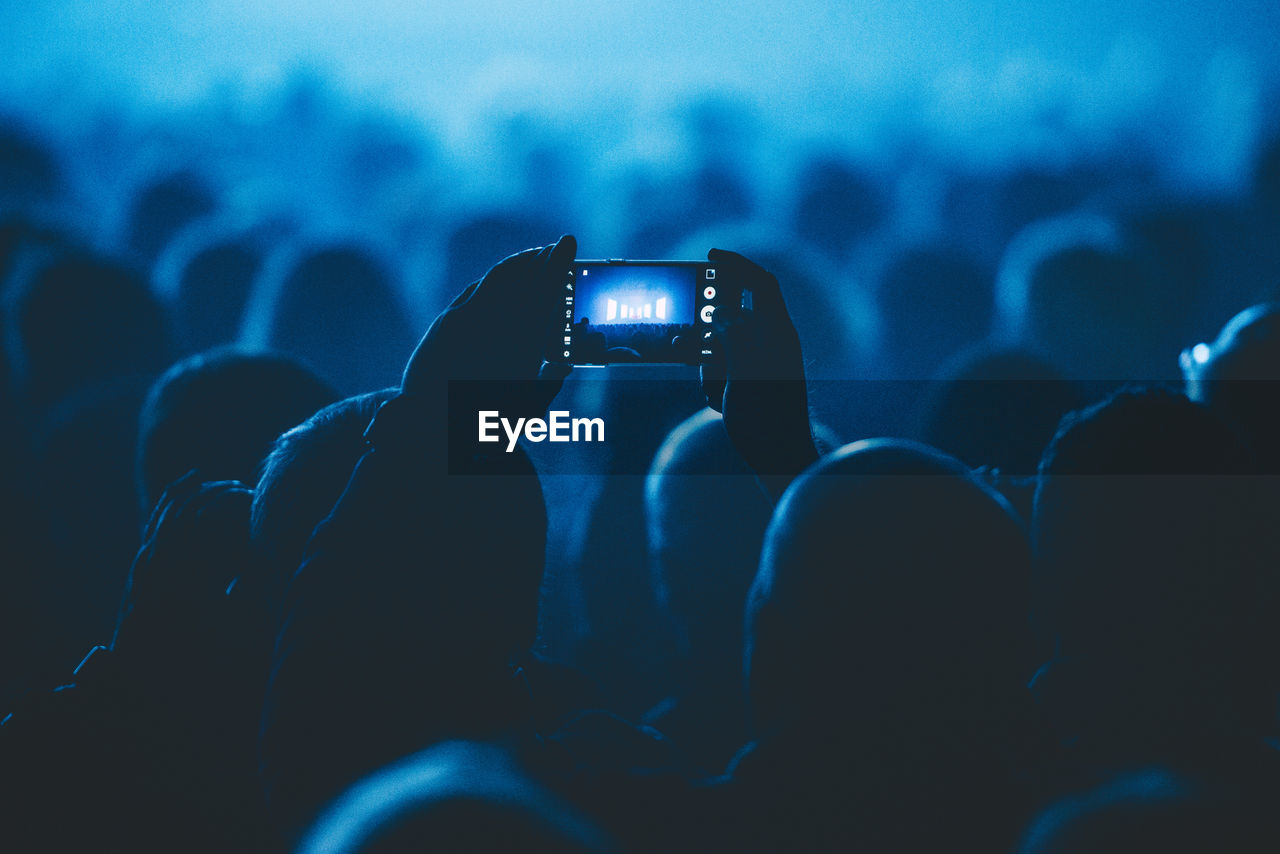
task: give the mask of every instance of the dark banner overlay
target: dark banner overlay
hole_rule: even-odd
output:
[[[679,366],[629,367],[577,368],[558,390],[553,382],[453,381],[448,388],[448,431],[450,472],[510,471],[503,459],[524,453],[542,475],[645,475],[664,441],[683,421],[708,407],[697,368]],[[811,422],[819,450],[825,453],[852,441],[891,436],[923,442],[954,456],[969,467],[1007,479],[1034,478],[1042,454],[1066,414],[1098,401],[1123,383],[1093,383],[1086,389],[1073,383],[1037,380],[924,381],[904,380],[811,380],[806,383]],[[741,398],[751,399],[752,382],[744,381]],[[723,472],[708,470],[689,473],[715,475]],[[749,410],[741,417],[750,424]]]

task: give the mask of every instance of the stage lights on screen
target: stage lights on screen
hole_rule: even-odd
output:
[[[640,304],[630,304],[610,298],[606,299],[606,313],[605,322],[625,322],[651,320],[666,321],[668,317],[668,297],[660,297],[653,301]]]

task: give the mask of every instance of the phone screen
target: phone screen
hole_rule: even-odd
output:
[[[716,266],[704,261],[576,261],[564,287],[561,328],[552,351],[555,360],[581,365],[627,363],[695,364],[712,353],[711,322],[724,283],[718,279]]]

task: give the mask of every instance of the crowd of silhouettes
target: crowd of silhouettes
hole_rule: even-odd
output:
[[[618,177],[616,244],[587,255],[707,257],[724,285],[751,292],[716,309],[714,355],[697,368],[626,365],[595,372],[545,361],[578,245],[555,202],[575,195],[530,165],[528,200],[447,209],[393,186],[427,161],[371,131],[334,143],[349,175],[309,189],[301,178],[316,146],[278,157],[277,185],[366,207],[369,219],[351,228],[258,198],[245,149],[223,161],[147,151],[109,199],[93,171],[123,156],[108,134],[60,140],[17,118],[0,124],[0,791],[0,848],[11,851],[409,852],[413,851],[1274,852],[1280,849],[1280,259],[1280,144],[1263,147],[1252,184],[1234,197],[1187,198],[1116,162],[948,176],[932,238],[901,224],[902,185],[838,151],[809,153],[795,167],[781,214],[762,214],[761,191],[708,141],[721,123],[692,116],[703,159]],[[542,418],[552,408],[605,421],[601,444],[481,444],[476,414]],[[639,326],[609,337],[578,330],[600,362],[644,362],[653,332]]]

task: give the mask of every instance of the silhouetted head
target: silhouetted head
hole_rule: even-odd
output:
[[[273,598],[277,600],[301,561],[305,547],[315,528],[329,513],[345,489],[356,464],[367,449],[364,434],[378,407],[397,392],[389,388],[329,404],[278,437],[263,460],[261,476],[257,482],[252,509],[252,539],[270,568]]]
[[[265,343],[310,365],[343,394],[358,394],[395,384],[416,341],[403,310],[391,270],[371,252],[353,245],[335,245],[310,249],[288,265],[280,279],[273,300]]]
[[[236,342],[240,337],[244,311],[253,285],[260,272],[269,248],[267,229],[258,232],[230,229],[224,224],[205,220],[193,224],[175,237],[156,262],[155,277],[157,290],[168,301],[174,322],[175,337],[185,352],[196,352]]]
[[[985,338],[990,328],[993,311],[993,284],[991,274],[961,252],[927,245],[899,253],[890,260],[876,287],[876,301],[882,324],[882,347],[897,376],[904,379],[930,379],[945,359]]]
[[[719,223],[742,222],[750,216],[753,205],[749,185],[728,165],[693,162],[683,170],[670,165],[660,174],[646,176],[632,187],[626,205],[636,229],[628,238],[628,251],[632,257],[665,257],[677,245],[700,229]]]
[[[27,402],[41,409],[74,391],[114,378],[151,376],[161,371],[168,361],[169,343],[162,309],[142,279],[114,263],[85,255],[60,257],[37,270],[13,298],[8,315],[11,363]]]
[[[657,596],[688,641],[690,654],[741,661],[742,612],[758,565],[761,542],[772,508],[751,470],[731,443],[719,413],[705,408],[677,425],[657,452],[645,483],[645,504],[651,565]]]
[[[1199,781],[1162,769],[1156,768],[1128,774],[1085,793],[1066,798],[1044,811],[1029,828],[1018,850],[1022,854],[1129,854],[1140,851],[1159,851],[1174,854],[1202,854],[1209,851],[1230,851],[1242,854],[1262,854],[1276,850],[1279,841],[1273,809],[1261,796],[1233,797]]]
[[[1180,200],[1162,200],[1124,212],[1124,230],[1134,253],[1149,271],[1161,302],[1182,307],[1182,312],[1173,312],[1161,306],[1153,306],[1172,326],[1166,333],[1184,336],[1208,334],[1203,325],[1239,304],[1244,297],[1236,295],[1252,286],[1242,276],[1224,273],[1219,253],[1234,251],[1223,246],[1222,233],[1241,227],[1230,218],[1233,211],[1227,206]]]
[[[0,218],[0,435],[10,436],[20,420],[20,413],[16,399],[15,379],[9,364],[16,355],[8,341],[15,332],[11,323],[3,322],[4,312],[12,310],[14,299],[10,295],[11,290],[15,290],[51,258],[65,255],[72,244],[72,238],[59,228],[40,222],[21,214]]]
[[[216,210],[217,201],[213,192],[204,178],[189,169],[160,176],[142,185],[137,191],[129,207],[122,237],[125,248],[147,267],[151,265],[169,242],[187,224]]]
[[[401,483],[361,497],[360,506],[374,515],[361,541],[330,541],[329,551],[359,558],[363,568],[338,590],[321,584],[319,597],[339,597],[353,611],[377,623],[384,643],[395,636],[404,640],[406,656],[428,642],[460,644],[452,663],[509,661],[528,651],[536,637],[538,599],[545,556],[546,510],[536,472],[520,448],[502,456],[486,474],[431,479],[420,486]],[[330,513],[345,490],[357,463],[369,448],[363,436],[379,406],[396,393],[390,389],[334,403],[279,439],[265,462],[253,508],[253,537],[270,565],[277,593],[296,572],[315,529]],[[387,542],[401,543],[415,536],[422,544],[423,554],[380,551]],[[413,572],[401,572],[406,560],[416,566]]]
[[[1010,342],[1040,350],[1071,379],[1084,379],[1117,384],[1127,381],[1151,381],[1171,378],[1166,354],[1175,347],[1182,328],[1174,321],[1183,307],[1167,293],[1169,283],[1157,281],[1118,225],[1101,217],[1070,215],[1030,225],[1011,241],[1002,261],[997,286],[997,306],[1002,332]]]
[[[1106,183],[1087,163],[1062,168],[1040,163],[1032,163],[1004,171],[988,181],[995,191],[994,207],[1001,218],[1003,229],[998,235],[1002,241],[1027,224],[1064,214],[1082,205]]]
[[[1280,304],[1257,304],[1239,313],[1228,322],[1212,345],[1199,345],[1184,353],[1182,363],[1189,397],[1207,405],[1242,436],[1255,452],[1264,471],[1270,474],[1280,474]]]
[[[196,470],[204,481],[234,480],[254,484],[266,456],[277,436],[301,423],[337,397],[336,393],[313,373],[289,358],[273,354],[249,354],[228,349],[208,351],[176,363],[152,385],[140,416],[137,459],[138,485],[144,512],[149,510],[166,486],[189,471]]]
[[[176,317],[182,331],[184,343],[196,350],[233,342],[238,336],[242,313],[250,287],[262,261],[261,253],[241,243],[225,243],[209,247],[193,255],[183,273],[179,288]]]
[[[1076,660],[1093,673],[1134,696],[1151,696],[1168,711],[1195,717],[1193,698],[1234,706],[1239,691],[1272,683],[1269,631],[1264,630],[1273,598],[1271,507],[1260,479],[1249,476],[1255,463],[1236,437],[1211,411],[1174,392],[1154,390],[1123,390],[1101,403],[1066,418],[1042,459],[1032,527],[1036,547],[1038,616],[1045,634],[1056,641],[1060,656]]]
[[[0,221],[0,298],[4,297],[10,286],[27,278],[51,259],[69,254],[79,241],[62,226],[19,214],[5,217]]]
[[[794,232],[835,260],[846,260],[851,250],[882,224],[888,215],[890,206],[884,189],[857,165],[838,156],[826,155],[814,158],[804,166],[797,182],[797,198],[794,216]]]
[[[945,727],[958,747],[984,738],[973,734],[999,718],[1029,670],[1026,613],[1029,557],[1025,534],[1004,500],[971,477],[963,464],[928,447],[898,440],[871,440],[845,446],[805,471],[785,493],[771,521],[747,610],[747,677],[758,732],[785,731],[793,738],[843,737],[891,754],[908,742],[934,743],[929,733]]]
[[[274,552],[271,573],[276,589],[286,588],[264,719],[263,752],[267,790],[282,823],[293,832],[353,780],[410,751],[449,737],[490,738],[528,731],[527,693],[514,677],[513,666],[527,654],[536,637],[539,595],[546,543],[546,514],[537,477],[523,453],[501,454],[492,473],[444,476],[416,463],[418,451],[407,447],[396,450],[383,438],[371,448],[364,443],[365,407],[377,403],[367,396],[333,406],[283,438],[269,460],[254,508],[254,536]],[[374,419],[374,426],[392,404],[407,405],[404,397],[391,397]],[[318,748],[324,761],[310,767]],[[332,742],[335,726],[345,732]],[[307,490],[304,501],[289,500]],[[443,450],[422,448],[423,456]]]
[[[0,210],[9,206],[22,207],[55,197],[63,188],[62,167],[53,151],[26,128],[6,117],[0,117]]]
[[[1040,457],[1064,415],[1084,404],[1082,392],[1047,361],[1025,350],[979,350],[956,361],[930,389],[920,429],[921,439],[974,467],[989,466],[1009,475],[1034,476]]]
[[[731,442],[719,413],[705,407],[676,426],[658,449],[645,481],[645,512],[654,588],[661,604],[687,636],[691,654],[701,658],[731,654],[735,670],[741,666],[742,616],[747,594],[756,575],[763,536],[773,508],[760,486],[754,473]],[[829,428],[816,423],[813,430],[822,453],[840,445]]]
[[[443,742],[369,775],[342,794],[310,828],[298,849],[299,854],[389,854],[399,852],[435,850],[502,853],[519,851],[576,854],[614,850],[588,819],[528,777],[498,748],[476,742]]]

